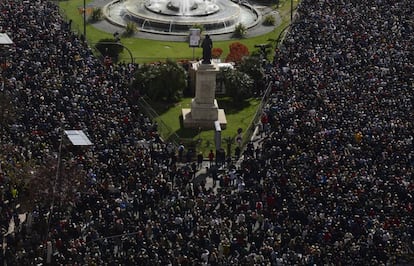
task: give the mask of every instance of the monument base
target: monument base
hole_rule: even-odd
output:
[[[214,99],[213,103],[199,103],[194,99],[192,99],[191,106],[192,114],[192,118],[195,120],[211,120],[216,121],[218,118],[218,108],[219,110],[218,104],[216,99]]]
[[[219,71],[218,64],[202,64],[198,62],[193,65],[195,72],[195,83],[196,87],[195,98],[192,99],[191,108],[186,109],[182,109],[183,124],[184,128],[196,128],[211,129],[215,128],[215,122],[218,121],[223,129],[227,126],[227,122],[224,109],[219,109],[217,101],[215,98],[216,82],[216,76]]]
[[[198,128],[200,127],[204,129],[214,129],[214,123],[215,121],[219,121],[221,128],[224,129],[226,128],[227,122],[225,114],[224,109],[217,109],[217,119],[207,118],[201,119],[197,119],[193,118],[192,111],[192,109],[188,108],[183,108],[182,111],[183,124],[184,128]]]

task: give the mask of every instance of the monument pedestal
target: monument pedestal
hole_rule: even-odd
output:
[[[182,110],[183,124],[185,128],[196,128],[200,127],[205,128],[214,128],[214,122],[219,121],[221,128],[225,129],[227,122],[224,109],[219,109],[215,96],[216,82],[216,76],[219,70],[217,64],[202,64],[198,61],[194,66],[196,74],[196,86],[195,98],[192,99],[191,108],[183,108]]]

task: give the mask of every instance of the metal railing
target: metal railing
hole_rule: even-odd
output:
[[[151,106],[145,99],[144,97],[140,97],[137,103],[141,107],[144,112],[152,121],[156,121],[158,126],[158,132],[162,132],[164,142],[165,141],[171,142],[175,147],[179,147],[178,146],[180,140],[180,137],[173,131],[171,127],[170,127],[160,119],[156,119],[160,116],[159,115]]]

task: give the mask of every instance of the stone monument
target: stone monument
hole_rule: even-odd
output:
[[[203,60],[192,64],[195,71],[195,98],[192,99],[191,108],[183,108],[182,110],[183,124],[185,128],[198,128],[198,127],[211,129],[215,127],[214,123],[218,121],[222,129],[226,128],[227,122],[224,110],[219,108],[215,98],[216,82],[216,76],[219,71],[218,65],[211,61],[211,56],[212,42],[208,35],[207,35],[202,44],[203,52]]]

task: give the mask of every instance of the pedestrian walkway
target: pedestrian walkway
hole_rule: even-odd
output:
[[[210,171],[211,167],[209,160],[206,157],[195,174],[195,177],[193,181],[194,186],[198,185],[203,182],[206,190],[213,189],[215,193],[217,193],[217,189],[221,188],[219,180],[215,183],[213,179],[212,175]],[[261,146],[262,137],[260,137],[258,128],[257,126],[251,138],[251,142],[252,142],[255,148]],[[233,163],[236,170],[239,170],[241,163],[244,159],[244,155],[240,155],[242,156],[237,160],[233,157]],[[217,168],[219,179],[223,175],[228,168],[226,164],[222,166],[218,166],[218,170]],[[183,166],[184,164],[182,163],[178,166]],[[213,166],[217,166],[214,162]]]

